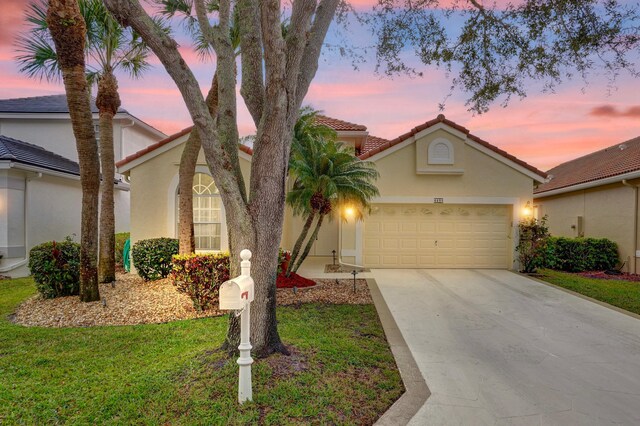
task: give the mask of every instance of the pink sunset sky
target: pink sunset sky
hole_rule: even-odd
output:
[[[515,99],[505,108],[495,103],[487,114],[475,115],[467,111],[464,104],[465,94],[456,91],[447,100],[443,113],[450,119],[468,128],[471,132],[542,170],[547,170],[558,164],[599,149],[640,136],[640,99],[637,80],[623,73],[613,88],[609,87],[606,77],[593,74],[586,85],[582,80],[565,82],[553,93],[541,93],[538,85],[531,85],[527,96],[524,100]],[[321,59],[320,67],[304,102],[327,115],[367,126],[370,134],[391,139],[438,115],[438,104],[444,100],[449,92],[450,82],[443,71],[433,68],[424,68],[424,76],[420,78],[396,77],[392,79],[374,74],[374,61],[363,63],[358,71],[353,70],[350,61],[333,54],[325,54]],[[151,58],[152,68],[138,81],[120,75],[120,90],[123,108],[169,135],[191,125],[186,108],[177,89],[156,58]],[[16,35],[23,30],[24,10],[27,0],[3,0],[0,4],[0,99],[64,93],[61,83],[29,79],[18,72],[14,42]],[[190,64],[204,91],[209,87],[213,70],[212,62],[200,62],[191,49],[188,37],[178,33],[177,38],[186,61]],[[243,136],[254,132],[250,117],[242,104],[239,108],[240,131]],[[371,3],[363,0],[351,3]]]

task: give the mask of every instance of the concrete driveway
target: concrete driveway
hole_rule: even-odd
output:
[[[372,270],[373,275],[432,393],[426,403],[409,424],[424,425],[532,424],[575,425],[640,424],[640,320],[507,271],[493,270]]]

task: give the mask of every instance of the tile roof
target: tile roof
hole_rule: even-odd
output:
[[[372,149],[368,150],[359,156],[362,159],[367,159],[393,146],[403,142],[409,138],[424,130],[437,124],[442,123],[459,131],[466,134],[468,138],[525,168],[530,171],[543,177],[546,177],[546,173],[493,145],[470,133],[468,129],[448,119],[442,113],[434,119],[426,122],[399,136],[392,140],[383,143]]]
[[[534,190],[534,194],[541,194],[548,191],[564,188],[583,183],[591,182],[606,178],[640,170],[640,136],[626,141],[564,163],[551,169],[547,172],[550,177],[549,181],[539,186]]]
[[[447,119],[441,113],[436,119],[428,121],[416,127],[410,131],[394,139],[390,140],[370,135],[367,136],[360,153],[359,158],[366,159],[393,146],[402,142],[421,131],[439,123],[443,123],[466,134],[468,138],[531,171],[543,177],[547,177],[545,173],[532,166],[525,162],[470,133],[467,129]],[[123,159],[116,163],[116,167],[121,167],[128,163],[173,141],[178,138],[187,134],[193,129],[193,125],[181,131],[143,149]],[[321,122],[337,131],[366,131],[366,126],[355,124],[321,115],[317,115]],[[250,155],[254,152],[252,149],[244,145],[239,145],[239,149]]]
[[[361,155],[367,153],[367,152],[377,148],[389,142],[389,140],[382,138],[370,135],[367,135],[367,137],[361,149]]]
[[[75,162],[38,146],[8,137],[0,135],[0,161],[9,161],[26,164],[75,175],[79,175],[79,165]]]
[[[66,95],[62,94],[60,95],[53,95],[23,98],[5,99],[0,99],[0,113],[69,113],[66,97]],[[91,99],[91,108],[93,113],[99,112],[95,104],[95,98]],[[124,108],[119,108],[118,112],[123,113],[128,113]]]
[[[116,163],[116,167],[121,167],[126,164],[145,155],[146,154],[155,150],[181,137],[189,134],[192,130],[194,126],[190,126],[153,144],[152,144],[141,150],[124,158]],[[240,150],[250,155],[253,155],[253,150],[249,147],[245,145],[239,144],[238,146]]]
[[[316,117],[318,123],[323,124],[337,131],[366,131],[367,127],[363,125],[356,124],[318,114]]]
[[[124,158],[116,163],[116,167],[121,167],[128,163],[173,141],[178,138],[190,133],[194,126],[190,126],[151,145],[135,153]],[[366,126],[355,124],[321,115],[317,115],[316,117],[320,123],[332,128],[337,131],[366,131]],[[239,145],[239,149],[250,155],[253,155],[253,150],[245,145]]]

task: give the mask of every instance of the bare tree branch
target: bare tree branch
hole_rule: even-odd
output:
[[[309,36],[309,32],[311,27],[311,20],[316,8],[317,0],[298,0],[293,3],[290,28],[286,37],[286,64],[287,70],[296,70],[300,68],[300,65]],[[298,81],[298,74],[289,72],[287,76],[287,88],[296,88]],[[290,91],[290,96],[294,96],[292,100],[293,102],[292,108],[299,109],[299,107],[296,103],[297,98],[294,91]]]
[[[205,40],[213,47],[215,47],[216,38],[215,35],[214,30],[209,21],[207,15],[206,8],[204,4],[203,0],[195,0],[194,5],[199,26]]]
[[[260,22],[260,13],[258,1],[252,0],[240,0],[237,5],[239,18],[242,79],[241,88],[240,92],[251,115],[256,126],[258,127],[262,114],[264,99],[263,55]]]
[[[124,26],[131,26],[139,33],[160,60],[180,91],[194,123],[202,138],[202,144],[208,146],[205,150],[206,158],[218,187],[222,188],[221,195],[229,201],[225,205],[236,208],[245,205],[244,188],[240,189],[234,170],[239,168],[237,160],[233,161],[218,140],[218,130],[206,104],[197,81],[177,49],[177,43],[156,25],[143,9],[138,0],[105,0],[106,5],[117,20]],[[234,152],[237,158],[237,148]]]
[[[316,10],[314,20],[301,62],[301,71],[298,76],[298,81],[296,95],[296,104],[299,109],[307,92],[310,84],[316,73],[318,68],[318,62],[322,46],[332,20],[335,14],[339,0],[321,0]]]
[[[285,61],[284,42],[282,34],[280,18],[280,2],[276,0],[265,0],[261,2],[261,25],[264,48],[264,55],[266,74],[266,92],[271,85],[284,86]]]

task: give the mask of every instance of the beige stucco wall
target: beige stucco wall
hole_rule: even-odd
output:
[[[539,217],[548,216],[548,222],[550,233],[555,236],[578,237],[581,230],[584,237],[609,238],[618,244],[621,260],[625,262],[628,271],[636,273],[640,271],[640,267],[634,253],[640,242],[634,233],[634,215],[638,214],[637,206],[634,206],[635,200],[635,190],[625,186],[620,182],[604,186],[566,193],[554,196],[534,199],[534,204],[538,206]],[[582,217],[582,229],[580,229],[578,217]],[[640,179],[630,182],[636,185],[640,184]]]
[[[443,130],[438,130],[401,149],[376,161],[376,166],[381,176],[377,184],[382,197],[388,196],[463,197],[517,197],[525,202],[532,199],[533,180],[503,163],[468,145],[454,145],[464,147],[464,153],[456,152],[456,163],[450,167],[454,169],[464,168],[464,173],[460,175],[416,174],[416,153],[419,146],[441,137],[447,138],[453,142],[460,141],[458,137]],[[427,155],[425,151],[421,152],[421,156]]]
[[[471,146],[456,134],[440,129],[420,137],[415,141],[385,156],[371,158],[375,163],[380,176],[377,182],[381,197],[373,202],[414,203],[433,203],[435,198],[443,198],[445,203],[460,204],[508,204],[512,206],[513,228],[511,234],[515,248],[516,226],[526,202],[532,200],[533,179]],[[447,138],[455,148],[454,164],[447,166],[429,167],[431,172],[440,168],[445,174],[425,174],[423,170],[419,170],[421,164],[427,164],[427,145],[436,138]],[[354,219],[342,227],[342,247],[344,261],[356,259],[347,255],[353,250],[357,250],[358,240],[362,238],[366,224],[366,218],[357,231]],[[464,170],[463,174],[447,174],[447,167],[455,171]],[[512,252],[509,264],[513,264],[516,255]]]
[[[181,154],[184,145],[181,144],[135,167],[130,170],[131,199],[130,203],[131,215],[131,243],[144,239],[162,237],[176,237],[176,207],[175,203],[178,180],[178,173]],[[240,166],[248,188],[250,172],[250,162],[241,156]],[[198,158],[198,165],[199,171],[204,171],[206,164],[203,151],[201,151]]]
[[[465,169],[461,175],[417,174],[416,144],[412,143],[376,161],[381,176],[377,183],[382,197],[374,202],[384,202],[385,197],[405,197],[409,203],[433,203],[433,197],[444,197],[446,202],[453,201],[460,204],[507,204],[513,207],[513,217],[517,221],[519,212],[526,202],[532,200],[533,179],[467,144],[463,139],[442,130],[438,130],[425,136],[418,141],[418,146],[439,137],[449,138],[456,147],[455,163],[452,167]],[[175,193],[179,163],[183,145],[181,144],[131,169],[131,237],[133,242],[143,239],[166,236],[175,237]],[[357,260],[353,253],[360,247],[365,222],[358,225],[352,220],[342,226],[341,248],[343,252],[343,260],[352,263]],[[281,244],[283,248],[291,249],[302,226],[302,219],[293,217],[292,212],[287,207]],[[338,220],[324,225],[320,238],[324,254],[328,255],[333,247],[338,251]],[[241,167],[247,183],[249,182],[250,162],[245,158],[241,158]],[[204,165],[204,155],[200,153],[199,164]],[[395,203],[404,202],[396,198]]]

